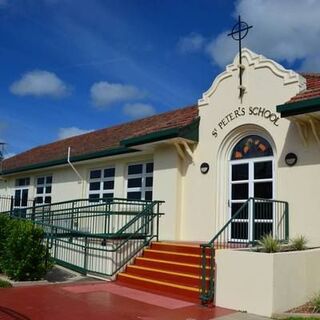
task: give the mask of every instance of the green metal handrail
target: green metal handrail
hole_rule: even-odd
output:
[[[89,199],[81,199],[38,206],[34,206],[8,213],[14,218],[29,220],[43,228],[45,232],[47,246],[57,263],[83,273],[92,273],[102,276],[112,277],[120,270],[140,251],[154,239],[159,239],[159,219],[162,214],[159,209],[163,201],[149,201],[131,200],[119,198],[108,198],[106,199],[98,199],[94,203]],[[107,261],[110,266],[106,267]]]
[[[201,261],[202,265],[201,280],[201,287],[200,298],[202,303],[206,304],[214,300],[215,260],[215,253],[216,249],[240,248],[256,245],[263,235],[270,233],[280,241],[287,242],[289,239],[289,207],[288,202],[276,200],[259,198],[248,198],[227,222],[209,242],[201,244]],[[209,282],[206,280],[208,276],[209,269]],[[260,225],[260,230],[256,227]],[[208,263],[207,257],[210,258]],[[269,230],[271,223],[271,231]],[[247,228],[244,227],[247,223]],[[248,233],[251,229],[251,234]],[[240,239],[235,239],[237,237]]]

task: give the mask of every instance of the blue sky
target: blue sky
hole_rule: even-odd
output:
[[[253,50],[275,59],[287,67],[301,70],[320,71],[319,48],[320,27],[318,21],[320,14],[320,0],[241,0],[237,1],[217,0],[23,0],[0,0],[0,139],[7,143],[6,156],[74,134],[105,127],[115,124],[193,104],[210,85],[215,77],[234,56],[238,45],[225,35],[235,23],[235,17],[240,13],[247,22],[254,25],[248,36],[246,45]]]

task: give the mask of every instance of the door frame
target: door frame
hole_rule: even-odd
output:
[[[248,183],[248,198],[254,198],[254,182],[269,182],[272,180],[272,198],[268,200],[275,199],[275,158],[273,154],[272,156],[249,158],[245,159],[233,160],[229,160],[229,165],[228,192],[229,190],[228,199],[228,218],[231,219],[232,217],[232,203],[245,203],[246,199],[232,200],[232,184]],[[254,164],[258,162],[265,162],[268,161],[272,161],[272,179],[268,178],[269,179],[254,179]],[[248,209],[248,219],[236,219],[235,222],[248,222],[248,237],[247,241],[242,239],[238,239],[232,238],[231,231],[231,227],[228,236],[229,241],[236,242],[248,242],[253,240],[253,232],[252,227],[256,222],[260,223],[263,221],[256,221],[257,219],[251,223],[253,219],[253,210],[251,202]],[[238,180],[234,182],[232,180],[232,166],[236,164],[248,164],[248,180]],[[272,222],[274,228],[275,227],[273,223],[274,218],[264,222]],[[259,219],[262,220],[267,220],[265,219]]]

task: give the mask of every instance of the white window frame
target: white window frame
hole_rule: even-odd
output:
[[[31,182],[31,177],[29,176],[25,176],[27,177],[23,177],[17,178],[15,179],[14,196],[14,207],[17,208],[24,208],[28,206],[29,195]],[[22,196],[23,190],[27,190],[27,204],[26,206],[22,206]],[[18,186],[16,184],[17,180],[21,180],[19,179],[29,179],[29,183],[28,185],[24,185]],[[16,197],[16,191],[19,191],[20,195],[19,199],[20,199],[19,207],[15,205]]]
[[[35,192],[36,204],[40,205],[44,205],[49,204],[52,202],[52,195],[53,179],[53,175],[51,174],[47,174],[45,175],[36,176],[35,179]],[[44,183],[42,184],[38,184],[38,179],[41,179],[39,178],[44,178]],[[37,187],[43,188],[43,193],[38,194],[37,189],[39,188]],[[51,198],[50,203],[46,203],[45,200],[46,197],[50,197]],[[46,188],[50,186],[51,188],[51,192],[49,193],[46,192]],[[51,183],[47,183],[47,177],[51,177]],[[42,202],[41,203],[37,202],[38,197],[39,198],[42,198]]]
[[[146,178],[151,177],[153,180],[154,174],[154,168],[153,166],[153,171],[148,173],[146,172],[147,166],[147,164],[152,163],[154,167],[154,161],[152,160],[148,160],[146,161],[142,161],[138,162],[128,163],[126,167],[126,190],[125,194],[128,199],[128,193],[131,192],[141,192],[141,196],[140,200],[145,200],[145,193],[151,191],[152,193],[152,199],[153,197],[153,182],[151,187],[146,187]],[[136,174],[130,174],[129,176],[128,170],[129,166],[133,166],[131,165],[142,165],[142,173]],[[129,179],[138,179],[136,178],[141,178],[141,187],[128,187]]]
[[[231,160],[229,163],[229,218],[233,217],[232,216],[232,203],[245,203],[246,199],[238,199],[236,200],[232,199],[232,185],[235,184],[248,183],[248,198],[254,197],[253,191],[254,183],[267,182],[272,182],[272,197],[270,200],[274,199],[275,195],[275,160],[274,156],[267,156],[265,157],[251,158],[239,160]],[[260,162],[267,162],[272,161],[272,178],[258,179],[254,179],[254,164]],[[232,181],[232,166],[239,164],[248,164],[248,180],[242,180]],[[252,219],[252,210],[251,205],[248,209],[248,219],[241,218],[239,219],[235,219],[234,222],[241,222],[248,223],[248,241],[251,241],[253,236],[252,225],[249,223]],[[254,223],[264,222],[268,223],[272,223],[274,219],[266,219],[262,220],[258,219],[255,219]],[[239,239],[231,238],[231,230],[228,238],[232,241],[239,241],[243,242],[243,239]],[[273,229],[275,227],[273,223],[273,225]]]
[[[116,167],[115,165],[109,165],[104,167],[94,168],[89,169],[88,178],[88,198],[90,198],[90,195],[97,194],[99,195],[99,198],[103,198],[104,193],[105,194],[113,194],[112,198],[114,198],[115,185]],[[107,169],[114,169],[115,172],[113,177],[104,177],[104,170],[106,170]],[[103,188],[104,182],[110,182],[108,181],[113,181],[113,189],[104,190]],[[90,175],[92,171],[97,171],[100,170],[101,174],[100,178],[90,178]],[[95,182],[100,182],[100,186],[99,190],[90,190],[90,184],[93,183],[97,183]]]

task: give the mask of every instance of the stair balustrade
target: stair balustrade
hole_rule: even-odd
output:
[[[288,202],[268,199],[254,198],[250,198],[242,204],[239,209],[235,211],[227,222],[213,238],[209,242],[201,244],[202,268],[202,283],[200,295],[201,303],[206,304],[212,302],[214,298],[215,267],[215,256],[216,250],[223,249],[238,249],[256,246],[259,240],[264,236],[270,234],[276,239],[281,242],[287,242],[289,239],[289,207]],[[206,280],[209,272],[209,282]]]

